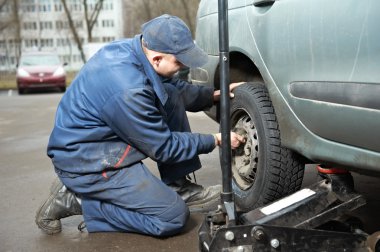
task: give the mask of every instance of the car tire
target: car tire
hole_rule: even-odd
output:
[[[66,90],[66,87],[61,87],[60,90],[63,94]]]
[[[261,82],[252,82],[243,84],[234,90],[234,98],[231,102],[231,129],[236,132],[246,136],[246,143],[235,150],[232,151],[232,172],[233,176],[232,187],[234,192],[235,202],[239,211],[248,211],[264,205],[282,197],[290,194],[300,189],[302,183],[305,165],[297,154],[290,150],[281,146],[280,132],[273,106],[266,88]]]

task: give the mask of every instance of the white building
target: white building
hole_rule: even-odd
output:
[[[69,26],[67,17],[62,4],[60,0],[19,0],[20,5],[18,10],[20,23],[21,43],[21,52],[35,50],[52,51],[56,51],[59,55],[62,61],[68,63],[67,70],[77,70],[81,68],[83,62]],[[98,43],[105,43],[123,37],[122,0],[104,0],[103,5],[92,33],[93,42]],[[18,48],[16,42],[15,23],[0,32],[0,70],[14,70],[17,63],[18,53]],[[75,25],[85,48],[88,42],[88,38],[82,0],[66,0]],[[12,15],[12,6],[4,6],[0,12],[0,20],[5,20]],[[93,11],[95,4],[98,0],[88,0],[89,12]]]

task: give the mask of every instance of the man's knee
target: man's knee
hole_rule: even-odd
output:
[[[188,219],[190,214],[189,209],[183,200],[179,197],[179,199],[175,205],[174,205],[164,213],[164,215],[157,216],[159,220],[160,219],[159,223],[156,223],[157,233],[154,235],[161,236],[167,236],[177,234],[181,232],[184,228]]]

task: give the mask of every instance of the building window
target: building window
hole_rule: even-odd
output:
[[[42,12],[51,12],[51,1],[49,0],[40,0],[38,1],[39,5],[39,11]]]
[[[64,55],[63,58],[63,62],[70,62],[70,55]]]
[[[41,47],[53,47],[53,39],[41,39]]]
[[[42,21],[44,22],[40,22],[40,29],[43,30],[52,30],[53,28],[53,26],[51,21]]]
[[[56,41],[57,46],[66,46],[70,45],[70,42],[68,38],[62,39],[64,38],[58,38]]]
[[[23,12],[35,12],[36,10],[36,4],[35,0],[24,0],[20,3],[20,7]]]
[[[111,37],[113,36],[109,37],[102,37],[102,41],[105,42],[110,42],[116,39],[114,38],[116,37]]]
[[[24,41],[25,47],[30,48],[39,46],[38,45],[38,40],[36,39],[25,39]]]
[[[79,21],[75,21],[75,27],[78,28],[83,28],[83,21],[81,20]]]
[[[37,23],[35,22],[24,22],[23,25],[23,29],[28,30],[37,30]]]
[[[102,23],[102,27],[114,27],[114,21],[112,20],[103,20]]]
[[[82,4],[80,3],[74,3],[76,2],[73,3],[70,5],[69,6],[70,11],[75,11],[80,12],[82,9]]]
[[[54,10],[57,12],[62,12],[63,10],[63,5],[58,1],[54,1]]]

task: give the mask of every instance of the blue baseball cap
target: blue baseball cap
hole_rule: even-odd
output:
[[[141,26],[144,46],[151,50],[174,55],[179,62],[189,67],[199,67],[205,64],[208,60],[207,54],[195,44],[192,38],[191,32],[185,23],[180,18],[166,14],[164,14],[145,23]]]

